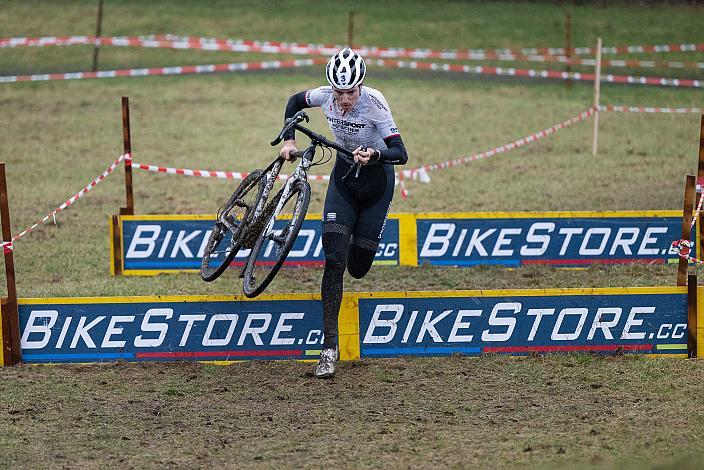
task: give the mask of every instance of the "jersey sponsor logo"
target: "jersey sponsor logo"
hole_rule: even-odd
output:
[[[166,360],[232,360],[252,358],[306,358],[310,350],[319,350],[323,342],[321,302],[310,300],[244,302],[225,301],[213,302],[182,302],[71,304],[42,304],[20,305],[21,344],[24,362],[80,362],[123,359],[133,361]]]
[[[121,248],[125,274],[191,270],[199,269],[201,261],[213,222],[202,218],[171,220],[159,220],[153,216],[140,220],[139,215],[122,219],[122,233]],[[322,216],[305,219],[284,266],[321,265],[324,261],[324,252],[322,246]],[[399,240],[398,219],[391,219],[389,228],[382,239],[384,249],[379,249],[374,263],[399,264]],[[232,264],[242,266],[251,250],[240,250]],[[274,244],[270,243],[264,250],[264,257],[273,260],[275,256]],[[337,213],[327,213],[325,221],[336,221]],[[278,221],[273,230],[282,230],[285,222]],[[230,243],[226,238],[225,243]]]
[[[366,123],[354,122],[329,116],[326,116],[327,119],[331,128],[344,130],[347,132],[360,132],[358,131],[367,127]]]
[[[370,99],[373,104],[379,109],[388,112],[388,110],[386,106],[377,98],[373,95],[369,94]]]
[[[677,239],[681,230],[681,217],[595,217],[591,218],[564,218],[426,219],[419,218],[417,222],[419,263],[455,265],[497,264],[511,266],[530,264],[552,264],[560,266],[578,266],[593,263],[635,262],[665,263],[679,258],[671,248],[671,241]]]
[[[518,294],[503,297],[359,299],[361,356],[434,355],[496,353],[527,354],[533,352],[591,351],[596,352],[687,353],[687,299],[685,294],[525,296]]]
[[[334,212],[329,212],[328,214],[327,212],[325,219],[328,221],[335,221],[337,218],[337,214]]]

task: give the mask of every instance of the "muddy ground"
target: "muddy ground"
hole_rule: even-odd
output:
[[[322,381],[311,377],[311,364],[294,362],[245,362],[223,366],[197,363],[24,366],[0,369],[0,466],[4,468],[73,467],[168,468],[219,467],[428,467],[568,467],[699,468],[704,464],[704,361],[677,359],[666,360],[620,356],[603,358],[583,355],[545,358],[466,357],[376,360],[342,363],[335,379]]]

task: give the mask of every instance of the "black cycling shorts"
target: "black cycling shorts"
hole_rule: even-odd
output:
[[[370,165],[361,167],[358,177],[353,173],[346,181],[342,181],[342,177],[347,173],[351,165],[338,156],[332,172],[324,206],[323,219],[323,233],[331,232],[346,235],[352,235],[352,243],[362,248],[376,251],[382,236],[394,192],[394,173],[391,165]]]

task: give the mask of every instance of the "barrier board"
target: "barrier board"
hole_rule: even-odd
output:
[[[530,212],[494,213],[416,214],[418,264],[468,266],[489,264],[513,267],[535,264],[544,264],[565,267],[578,267],[596,263],[617,264],[640,262],[658,264],[679,262],[679,256],[671,248],[671,241],[681,238],[682,214],[676,211],[650,211],[644,212],[625,211],[621,212]]]
[[[687,354],[687,294],[683,288],[615,288],[611,289],[569,289],[457,292],[414,293],[403,295],[383,293],[359,300],[360,344],[361,357],[392,357],[406,355],[436,356],[458,354],[506,353],[516,355],[535,353],[579,352],[611,353]]]
[[[120,246],[122,254],[122,273],[134,275],[150,275],[167,272],[191,271],[195,272],[199,270],[203,253],[216,215],[148,215],[146,216],[119,216]],[[321,214],[308,214],[284,266],[322,265],[325,261],[322,247]],[[399,218],[391,216],[387,221],[374,264],[396,265],[400,263]],[[240,250],[232,264],[241,268],[249,255],[250,250]],[[267,252],[272,254],[273,261],[273,249]],[[115,272],[114,265],[111,272]]]
[[[470,266],[488,264],[513,267],[535,264],[546,264],[561,267],[581,267],[596,263],[677,263],[680,257],[671,248],[671,242],[681,238],[682,214],[678,211],[623,211],[619,212],[527,212],[390,214],[374,263],[415,266],[424,264],[454,266]],[[215,215],[139,215],[118,217],[118,237],[111,236],[111,240],[118,240],[112,248],[121,254],[121,272],[127,275],[151,275],[166,272],[197,271]],[[321,265],[324,260],[322,245],[320,214],[310,214],[306,219],[286,265]],[[235,259],[234,266],[241,266],[250,251],[242,250]],[[112,273],[116,272],[113,256]]]
[[[687,356],[687,291],[686,287],[638,288],[484,291],[355,293],[345,295],[340,314],[340,345],[342,360],[377,357],[496,353],[513,355],[577,351],[607,354],[626,353]],[[201,296],[19,299],[20,330],[23,361],[27,363],[200,360],[205,361],[224,361],[258,359],[316,359],[322,344],[322,308],[317,294],[267,296],[254,300],[237,297],[209,297]]]

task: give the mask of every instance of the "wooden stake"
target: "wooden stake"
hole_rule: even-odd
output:
[[[697,205],[702,193],[704,193],[704,113],[700,119],[700,137],[698,159],[698,166],[696,182],[696,192],[695,203]],[[702,253],[702,246],[704,235],[704,223],[703,225],[699,219],[698,223],[699,227],[696,248],[696,256],[700,257]]]
[[[98,39],[101,37],[102,21],[103,5],[103,0],[99,0],[97,12],[96,31],[95,37]],[[93,60],[92,69],[93,72],[96,72],[98,67],[98,58],[100,46],[96,43],[94,46]]]
[[[696,178],[692,175],[687,175],[686,179],[682,225],[682,240],[691,240],[691,225],[694,201],[695,197],[695,186]],[[677,277],[677,286],[684,286],[687,284],[688,262],[685,258],[680,258],[679,263]]]
[[[566,69],[565,69],[568,74],[572,72],[571,65],[572,56],[571,43],[571,18],[569,12],[565,16],[565,53],[567,60]],[[569,89],[572,85],[572,80],[568,79],[566,81],[566,85]]]
[[[347,43],[350,48],[354,48],[354,12],[349,10],[348,15],[348,32]]]
[[[600,88],[601,61],[602,43],[601,38],[597,38],[596,55],[596,65],[594,87],[594,106],[595,112],[593,118],[594,123],[593,132],[593,139],[592,152],[593,156],[597,156],[599,121]]]
[[[9,352],[9,362],[4,363],[12,366],[21,362],[21,348],[19,330],[19,322],[17,302],[16,282],[12,247],[6,249],[3,244],[5,263],[7,290],[8,296],[6,300],[2,305],[2,317],[8,316],[7,327],[9,328],[9,344],[6,344],[3,353],[7,358],[7,352]],[[9,199],[6,179],[5,162],[0,162],[0,220],[2,224],[2,237],[4,243],[12,242],[9,207]],[[5,333],[3,327],[3,335],[8,336]],[[8,345],[11,351],[7,351]]]
[[[689,358],[697,357],[697,279],[697,275],[689,275],[688,279],[688,354]]]
[[[134,215],[134,209],[133,184],[131,159],[125,159],[124,163],[125,175],[126,203],[126,207],[120,209],[120,214],[127,215]],[[122,96],[122,111],[123,133],[123,153],[131,155],[131,140],[130,129],[129,106],[129,101],[128,97]]]

